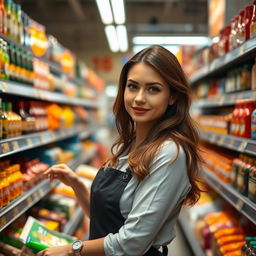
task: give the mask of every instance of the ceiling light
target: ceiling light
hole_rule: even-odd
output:
[[[179,50],[179,46],[167,45],[161,45],[165,48],[171,52],[175,55],[177,54]],[[135,54],[147,47],[151,46],[149,45],[135,45],[133,48],[133,53]]]
[[[115,27],[112,25],[107,25],[109,26],[105,26],[105,31],[109,46],[112,52],[117,52],[119,49],[119,44],[116,31]]]
[[[97,5],[100,13],[101,19],[104,24],[109,24],[113,23],[113,18],[110,4],[109,0],[96,0]]]
[[[125,22],[125,16],[124,5],[124,1],[122,0],[111,0],[112,7],[114,18],[116,24],[124,24]]]
[[[120,51],[125,52],[128,50],[128,46],[127,31],[125,26],[124,25],[120,25],[116,27],[117,34],[119,45],[119,47]]]
[[[156,36],[138,36],[133,38],[133,43],[137,45],[141,44],[145,45],[146,44],[150,45],[154,44],[161,45],[209,45],[211,41],[211,39],[207,37],[203,36]]]

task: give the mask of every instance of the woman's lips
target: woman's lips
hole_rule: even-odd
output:
[[[145,114],[148,110],[149,112],[149,109],[134,107],[132,107],[133,110],[135,114]]]

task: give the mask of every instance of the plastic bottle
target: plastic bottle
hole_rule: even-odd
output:
[[[240,101],[237,101],[234,109],[232,113],[231,126],[231,135],[236,136],[237,130],[237,119],[238,113],[240,106]],[[254,132],[256,133],[256,131]],[[256,136],[256,134],[254,135]]]
[[[2,203],[2,205],[3,207],[8,205],[9,203],[9,184],[6,178],[6,172],[4,171],[0,171],[0,182],[3,194]]]
[[[250,200],[256,203],[256,161],[254,161],[254,164],[250,173],[249,179],[248,190],[248,196]]]
[[[3,125],[4,115],[2,109],[2,100],[0,97],[0,141],[3,137]]]
[[[234,135],[236,136],[240,136],[240,131],[242,123],[242,120],[244,108],[244,100],[240,100],[239,102],[238,100],[238,110],[236,118],[236,129],[234,131]]]
[[[247,138],[251,138],[251,116],[255,108],[255,103],[253,100],[247,99],[249,100],[244,100],[243,103],[244,107],[242,112],[241,113],[240,125],[239,136],[242,137]]]
[[[251,139],[256,140],[256,108],[255,108],[251,115]]]
[[[247,5],[245,8],[245,22],[244,20],[245,26],[245,40],[249,40],[250,38],[250,28],[252,20],[253,10],[254,6],[252,5]]]
[[[245,25],[244,20],[245,14],[245,10],[240,10],[239,12],[239,16],[238,20],[237,29],[236,40],[237,46],[238,46],[244,43],[245,39]]]
[[[256,35],[256,5],[254,1],[253,6],[253,12],[251,21],[250,30],[250,38],[254,38]]]

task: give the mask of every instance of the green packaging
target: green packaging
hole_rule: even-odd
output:
[[[62,233],[50,230],[38,221],[32,217],[30,216],[27,221],[20,236],[24,243],[29,248],[35,253],[50,247],[66,245],[74,242],[75,238]]]

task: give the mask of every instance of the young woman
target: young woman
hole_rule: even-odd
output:
[[[41,256],[61,256],[74,255],[97,256],[145,256],[167,255],[167,245],[174,239],[175,235],[174,227],[182,205],[193,205],[199,198],[200,190],[197,183],[200,160],[198,149],[198,135],[191,119],[189,112],[191,100],[189,87],[181,67],[176,58],[171,52],[160,46],[152,46],[143,50],[130,59],[123,67],[120,77],[118,93],[114,106],[114,111],[119,136],[112,148],[112,156],[99,171],[94,181],[90,193],[79,179],[77,175],[64,164],[52,166],[46,173],[50,179],[59,179],[66,184],[72,187],[85,213],[90,216],[90,241],[77,241],[71,245],[57,247],[45,250],[36,255]]]

